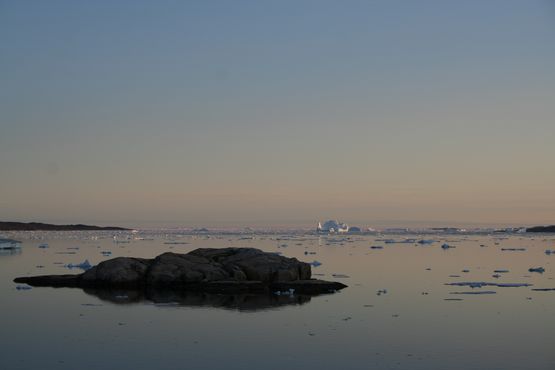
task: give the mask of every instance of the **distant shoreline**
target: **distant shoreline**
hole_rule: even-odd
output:
[[[79,224],[63,225],[58,225],[42,223],[32,222],[28,223],[18,222],[4,222],[0,221],[0,231],[100,231],[104,230],[109,231],[125,231],[130,229],[120,227],[110,226],[105,227],[90,225]]]

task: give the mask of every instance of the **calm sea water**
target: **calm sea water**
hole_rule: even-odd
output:
[[[549,255],[544,251],[555,249],[555,235],[497,237],[478,235],[424,237],[436,240],[432,245],[388,244],[374,236],[329,237],[307,236],[255,236],[251,239],[234,236],[185,236],[156,233],[141,236],[148,240],[134,240],[132,236],[119,235],[123,243],[115,243],[111,233],[18,233],[6,235],[23,241],[20,253],[1,253],[0,258],[0,369],[281,369],[285,368],[306,369],[555,369],[555,291],[534,291],[535,288],[555,288],[554,269],[555,254]],[[107,295],[70,288],[36,288],[19,291],[12,278],[25,275],[79,273],[64,266],[89,260],[92,265],[116,256],[153,257],[165,251],[186,252],[201,247],[229,247],[254,247],[311,262],[317,259],[322,265],[312,269],[317,278],[341,281],[350,286],[339,293],[306,299],[284,297],[274,300],[240,297],[232,299],[219,297],[162,298],[155,301],[142,301],[124,292]],[[453,282],[529,283],[530,287],[490,287],[474,288],[444,285]],[[488,290],[496,294],[451,294],[457,292],[475,292]],[[545,267],[545,273],[528,272],[529,267]],[[492,277],[495,270],[509,270],[498,278]],[[443,242],[456,247],[442,250]],[[505,251],[501,248],[522,248],[526,250]],[[41,243],[48,243],[49,248],[38,248]]]

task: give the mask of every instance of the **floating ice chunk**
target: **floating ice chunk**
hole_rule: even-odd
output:
[[[466,292],[451,292],[448,294],[463,295],[480,295],[484,294],[485,295],[491,294],[495,294],[498,292],[492,291],[468,291]]]
[[[501,248],[501,251],[526,251],[526,248]]]
[[[313,266],[313,267],[317,267],[321,265],[322,265],[322,263],[316,260],[315,260],[309,264]]]
[[[534,272],[539,273],[541,274],[545,272],[545,269],[542,267],[534,267],[527,270],[530,272]]]
[[[392,239],[385,239],[383,240],[379,240],[377,241],[382,241],[387,244],[393,244],[397,243],[402,244],[409,244],[416,243],[416,239],[405,239],[397,241],[398,240]]]
[[[383,246],[374,245],[369,248],[373,249],[383,249]]]
[[[275,291],[274,294],[279,296],[283,295],[288,296],[294,296],[295,289],[291,288],[285,291]]]
[[[424,245],[428,244],[432,244],[436,241],[429,239],[423,239],[418,241],[418,244]]]
[[[532,286],[532,284],[524,283],[503,283],[481,282],[455,282],[453,283],[445,283],[445,285],[456,286],[467,286],[471,288],[481,288],[485,286],[509,287],[525,287]]]
[[[16,288],[18,290],[31,290],[32,288],[31,286],[27,285],[17,285]]]
[[[48,243],[41,243],[43,244],[39,244],[38,248],[44,249],[49,248],[49,247]]]
[[[555,254],[555,250],[549,250],[549,249],[545,251],[545,254],[548,255]]]
[[[555,288],[534,288],[536,289],[532,289],[530,290],[537,291],[555,291]]]
[[[77,268],[78,269],[87,270],[91,268],[92,266],[88,260],[84,260],[86,261],[76,264],[71,264],[73,263],[67,264],[66,263],[65,267],[71,269]]]
[[[510,271],[505,269],[501,269],[499,270],[494,270],[494,273],[507,273]]]
[[[21,242],[16,240],[0,238],[0,250],[17,250],[21,248]]]

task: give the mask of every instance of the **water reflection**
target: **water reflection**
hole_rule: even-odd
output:
[[[165,290],[153,289],[140,290],[138,289],[113,289],[85,288],[83,292],[96,297],[103,301],[118,304],[146,303],[149,302],[159,305],[214,308],[251,312],[274,309],[286,306],[293,306],[306,304],[311,301],[312,295],[300,295],[296,294],[292,295],[258,294],[247,293],[239,294],[219,294],[163,289]]]
[[[22,253],[22,252],[21,248],[13,248],[9,249],[0,249],[0,256],[9,256],[18,255]]]

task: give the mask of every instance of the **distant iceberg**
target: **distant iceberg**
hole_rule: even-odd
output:
[[[328,220],[322,224],[318,221],[317,232],[322,233],[345,233],[349,231],[349,227],[347,224],[338,222],[337,220]]]

